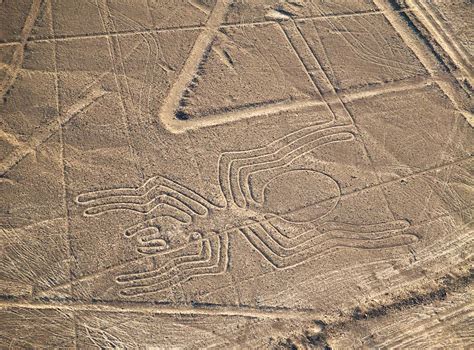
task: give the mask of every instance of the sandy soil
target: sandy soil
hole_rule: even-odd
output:
[[[2,0],[0,8],[0,348],[185,348],[252,348],[305,349],[474,347],[472,253],[474,249],[473,218],[474,124],[472,99],[473,73],[472,1],[370,0]]]

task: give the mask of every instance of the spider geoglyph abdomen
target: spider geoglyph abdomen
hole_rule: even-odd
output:
[[[321,218],[326,215],[334,209],[338,202],[340,197],[340,188],[336,181],[329,176],[320,172],[312,170],[292,170],[279,175],[270,180],[264,187],[264,202],[262,208],[269,214],[273,214],[291,222],[310,222]]]

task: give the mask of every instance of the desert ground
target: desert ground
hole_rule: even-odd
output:
[[[0,349],[107,349],[309,349],[474,348],[473,189],[474,112],[473,107],[474,4],[467,0],[0,0]]]

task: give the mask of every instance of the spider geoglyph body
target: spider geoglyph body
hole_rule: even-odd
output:
[[[125,237],[136,238],[138,252],[143,255],[165,257],[165,263],[143,272],[135,272],[117,276],[116,281],[123,286],[121,296],[134,296],[157,292],[197,276],[223,274],[229,269],[229,234],[240,234],[271,264],[277,269],[287,269],[306,262],[340,247],[359,249],[378,249],[410,244],[417,240],[416,236],[409,232],[409,222],[400,220],[367,225],[357,225],[329,220],[328,216],[337,206],[341,197],[341,190],[337,181],[325,173],[309,169],[295,169],[290,166],[296,159],[321,147],[327,147],[335,143],[355,141],[352,126],[329,123],[302,128],[276,140],[263,147],[244,151],[223,152],[219,160],[219,182],[225,203],[220,205],[211,202],[190,188],[161,176],[152,177],[139,187],[102,190],[82,194],[77,197],[76,202],[87,207],[84,212],[84,216],[110,215],[117,211],[126,210],[136,212],[144,220],[126,230]],[[163,221],[170,218],[179,225],[180,230],[164,230],[162,226]]]

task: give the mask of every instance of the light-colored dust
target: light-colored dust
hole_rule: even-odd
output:
[[[474,129],[471,1],[374,0],[370,1],[336,0],[0,0],[0,348],[263,348],[288,349],[375,348],[467,348],[474,347],[472,293]]]

